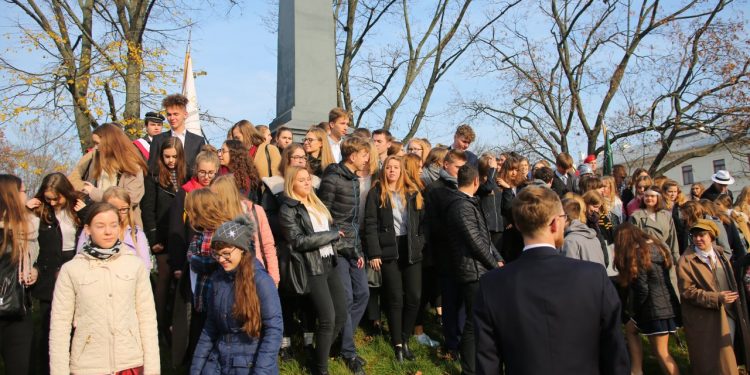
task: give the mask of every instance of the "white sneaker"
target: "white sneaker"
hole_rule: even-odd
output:
[[[416,339],[419,344],[433,348],[439,346],[439,342],[436,341],[430,338],[427,334],[423,333],[422,334],[416,335],[415,336]]]

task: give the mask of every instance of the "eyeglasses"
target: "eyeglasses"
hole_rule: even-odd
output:
[[[214,171],[198,171],[197,174],[200,177],[211,177],[215,176],[216,172]]]
[[[552,220],[549,225],[553,225],[557,218],[565,218],[566,221],[568,216],[567,214],[561,214],[556,216],[552,219]]]
[[[222,149],[218,149],[217,151],[217,155],[220,156],[225,153],[229,153],[229,151],[227,150]]]
[[[307,142],[311,143],[317,140],[317,141],[321,141],[320,139],[312,138],[304,138],[303,141],[303,143],[309,143]]]
[[[226,260],[224,261],[229,261],[234,251],[237,250],[237,247],[233,247],[228,253],[220,253],[212,252],[211,256],[216,260],[219,261],[222,259]]]

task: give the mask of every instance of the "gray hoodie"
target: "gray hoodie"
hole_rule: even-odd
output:
[[[578,220],[573,220],[565,231],[564,243],[562,249],[562,254],[567,257],[577,259],[598,263],[606,268],[605,260],[602,247],[594,229],[590,228],[585,224]]]

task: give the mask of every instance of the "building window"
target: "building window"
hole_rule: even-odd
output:
[[[713,160],[713,165],[714,173],[716,173],[720,170],[726,170],[725,161],[724,159]]]
[[[692,166],[690,165],[686,165],[682,167],[683,186],[684,185],[690,185],[694,183],[694,179]]]

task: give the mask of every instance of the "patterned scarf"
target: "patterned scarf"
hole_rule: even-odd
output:
[[[172,186],[172,190],[176,193],[178,191],[179,187],[177,180],[177,174],[176,176],[177,171],[174,169],[169,171],[170,173],[170,181]]]
[[[199,312],[204,312],[206,307],[205,304],[206,299],[210,294],[212,287],[210,276],[217,267],[217,263],[212,256],[211,241],[213,235],[213,231],[204,231],[195,235],[188,248],[188,258],[191,270],[197,274],[194,296],[194,309]]]
[[[83,246],[83,252],[97,259],[104,260],[108,259],[120,251],[121,242],[119,238],[112,248],[106,249],[96,246],[89,238]]]

